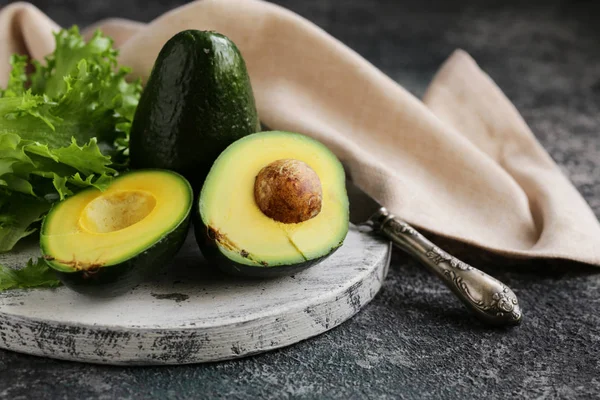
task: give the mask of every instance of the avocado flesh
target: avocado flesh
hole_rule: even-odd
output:
[[[345,186],[344,170],[337,158],[322,144],[303,135],[285,132],[274,131],[253,134],[239,140],[227,148],[215,162],[203,186],[199,201],[200,230],[196,225],[198,241],[205,254],[218,253],[235,265],[237,270],[247,270],[244,266],[263,268],[303,265],[307,267],[330,254],[341,245],[348,231],[348,201]],[[254,182],[259,171],[268,164],[279,159],[295,159],[305,162],[316,172],[321,182],[323,193],[321,212],[315,217],[297,224],[287,224],[276,221],[263,214],[256,204],[254,197]],[[297,269],[287,268],[291,272]]]
[[[116,292],[130,288],[158,269],[178,251],[186,236],[193,196],[190,184],[181,176],[170,171],[154,170],[140,170],[117,177],[104,192],[96,189],[85,190],[59,203],[50,210],[43,223],[40,240],[42,253],[49,266],[59,272],[59,278],[69,286],[83,292],[101,291]]]
[[[237,139],[260,130],[260,124],[250,81],[243,58],[234,43],[219,33],[207,31],[185,30],[173,36],[161,49],[140,99],[132,125],[130,137],[130,157],[132,168],[162,168],[175,171],[185,176],[198,191],[213,162],[226,147]]]

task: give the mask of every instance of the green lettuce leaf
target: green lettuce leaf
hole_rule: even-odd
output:
[[[43,258],[39,258],[35,261],[31,260],[30,259],[26,266],[20,269],[14,269],[0,265],[0,290],[23,288],[44,287],[56,287],[61,285],[61,283],[57,278],[55,272],[44,262]]]
[[[94,137],[103,147],[103,154],[112,155],[116,149],[116,142],[127,138],[131,121],[135,109],[133,105],[139,93],[135,85],[123,84],[125,71],[114,74],[110,66],[102,66],[95,64],[90,64],[85,60],[81,60],[74,71],[65,80],[66,90],[56,98],[35,94],[29,90],[18,96],[12,96],[15,90],[5,91],[0,99],[0,133],[11,133],[19,135],[22,139],[40,142],[54,148],[69,146],[74,138],[77,144],[84,144]]]
[[[6,251],[12,249],[15,244],[21,239],[31,234],[36,231],[35,223],[40,221],[42,215],[50,209],[51,203],[43,199],[39,199],[31,196],[26,196],[18,193],[2,190],[0,193],[0,249]]]
[[[128,83],[125,78],[129,70],[117,66],[117,52],[113,47],[113,41],[98,32],[86,43],[76,27],[55,33],[56,49],[41,63],[34,61],[35,72],[27,75],[28,59],[22,56],[11,57],[12,71],[6,88],[0,91],[0,252],[10,251],[17,241],[33,232],[36,224],[55,201],[62,200],[87,187],[94,187],[103,190],[118,173],[128,167],[127,152],[129,131],[141,91],[140,81]]]
[[[27,57],[18,55],[12,55],[10,59],[10,63],[12,66],[12,68],[6,90],[0,90],[0,97],[14,97],[23,95],[26,90],[25,87],[27,80],[26,68],[27,66]]]
[[[45,58],[45,66],[34,60],[35,71],[31,76],[31,87],[34,93],[41,94],[54,98],[64,93],[67,87],[65,83],[65,77],[71,75],[81,60],[86,60],[91,63],[99,66],[113,68],[117,66],[116,59],[118,53],[113,47],[113,41],[109,38],[96,31],[93,37],[86,43],[81,36],[77,27],[73,27],[67,30],[63,29],[54,34],[56,46],[54,52]]]

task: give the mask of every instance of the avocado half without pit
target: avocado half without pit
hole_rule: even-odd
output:
[[[348,232],[349,213],[344,171],[340,162],[323,144],[306,136],[294,133],[273,131],[252,134],[234,142],[216,160],[205,181],[198,202],[198,211],[194,225],[197,242],[206,258],[213,261],[225,272],[236,275],[259,277],[270,277],[290,275],[316,264],[330,255],[341,246]]]
[[[57,271],[60,280],[67,286],[79,292],[94,295],[113,295],[127,291],[161,269],[179,250],[186,237],[193,198],[192,188],[186,179],[176,173],[164,170],[140,170],[125,174],[115,179],[105,191],[87,189],[59,203],[50,210],[43,223],[40,242],[43,256],[49,266]]]

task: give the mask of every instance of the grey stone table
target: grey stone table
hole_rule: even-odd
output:
[[[377,298],[353,319],[321,336],[275,352],[231,362],[176,367],[120,368],[62,362],[0,351],[0,396],[11,399],[30,398],[250,398],[470,398],[475,397],[598,398],[600,391],[600,276],[595,269],[566,262],[508,263],[486,253],[452,243],[444,243],[459,256],[493,273],[517,291],[527,316],[521,327],[508,330],[490,329],[473,320],[440,283],[399,251],[394,254],[388,280]],[[600,6],[593,1],[455,1],[435,0],[424,2],[381,0],[281,0],[277,1],[312,20],[367,58],[383,71],[419,96],[440,64],[458,46],[468,51],[501,87],[520,110],[542,143],[600,216]],[[173,1],[145,0],[128,1],[36,0],[36,4],[63,25],[75,23],[85,25],[100,18],[117,15],[147,21],[177,4]]]

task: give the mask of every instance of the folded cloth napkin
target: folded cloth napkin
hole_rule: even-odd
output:
[[[550,258],[569,259],[600,266],[600,224],[590,208],[538,142],[516,109],[469,55],[460,50],[451,55],[434,78],[421,102],[356,53],[307,20],[281,7],[258,0],[202,0],[172,10],[148,24],[116,19],[102,21],[85,29],[87,37],[97,28],[113,38],[120,49],[120,62],[133,68],[133,75],[146,79],[163,44],[177,32],[186,29],[216,30],[231,38],[239,47],[247,63],[261,120],[272,129],[293,131],[309,135],[325,143],[348,166],[353,180],[368,193],[405,220],[429,231],[505,255],[524,258]],[[14,3],[0,11],[0,84],[5,84],[9,73],[8,60],[11,53],[18,52],[39,59],[53,50],[52,31],[59,27],[30,3]]]

